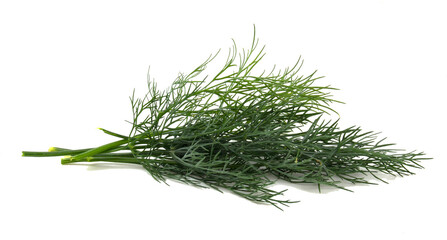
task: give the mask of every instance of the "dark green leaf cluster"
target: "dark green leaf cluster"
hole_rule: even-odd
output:
[[[153,81],[148,81],[149,92],[142,98],[131,97],[133,116],[131,134],[124,136],[102,129],[106,133],[121,139],[97,148],[74,150],[56,148],[50,153],[23,152],[27,156],[74,155],[63,159],[61,163],[103,161],[141,164],[156,180],[164,182],[169,178],[196,186],[213,188],[219,191],[224,189],[255,202],[285,205],[292,202],[279,198],[283,191],[273,191],[270,187],[278,178],[293,183],[309,183],[343,188],[343,182],[360,183],[371,183],[367,180],[370,175],[382,181],[379,174],[404,175],[413,174],[408,168],[421,168],[418,162],[425,159],[423,153],[406,152],[390,149],[391,145],[376,140],[376,133],[363,131],[357,127],[342,129],[338,126],[338,121],[325,121],[321,118],[332,111],[330,104],[338,101],[331,98],[329,86],[315,86],[315,72],[307,76],[300,75],[302,60],[298,60],[294,67],[255,74],[255,68],[264,56],[264,48],[258,49],[258,40],[254,37],[251,47],[238,54],[236,44],[230,49],[226,63],[213,75],[206,73],[207,66],[214,60],[216,55],[212,56],[188,74],[180,74],[171,87],[161,92]]]

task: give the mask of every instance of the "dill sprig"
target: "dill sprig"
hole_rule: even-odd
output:
[[[277,207],[294,202],[280,198],[284,191],[276,191],[269,187],[279,179],[293,183],[312,183],[318,186],[325,185],[348,190],[343,186],[343,182],[371,184],[370,176],[384,182],[380,174],[397,175],[401,176],[413,174],[410,168],[422,168],[419,162],[427,158],[420,152],[406,152],[390,148],[395,144],[384,143],[383,139],[378,141],[376,133],[363,131],[358,127],[340,128],[337,121],[322,120],[324,116],[335,111],[329,106],[337,101],[330,94],[332,87],[315,85],[315,81],[319,79],[314,72],[308,76],[299,75],[303,62],[300,58],[293,67],[279,70],[264,71],[256,75],[254,69],[264,57],[264,47],[258,48],[259,42],[254,33],[251,47],[239,53],[235,42],[223,66],[213,75],[205,74],[205,70],[218,54],[213,55],[188,74],[180,74],[167,90],[159,90],[155,82],[148,79],[148,93],[141,98],[136,98],[135,93],[130,97],[133,115],[131,132],[126,136],[102,129],[104,133],[117,137],[117,141],[94,148],[74,150],[62,148],[52,148],[47,152],[23,152],[23,156],[68,156],[61,160],[62,164],[81,162],[112,162],[140,164],[158,181],[166,183],[169,178],[199,187],[208,187],[221,191],[225,189],[254,202],[271,204]]]

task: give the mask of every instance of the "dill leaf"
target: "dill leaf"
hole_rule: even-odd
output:
[[[270,204],[279,208],[295,202],[281,198],[285,190],[277,191],[270,188],[278,179],[297,184],[307,183],[330,186],[347,190],[343,182],[371,184],[370,176],[385,182],[380,176],[384,174],[403,176],[413,174],[411,168],[422,168],[419,162],[428,158],[421,152],[407,152],[391,149],[393,145],[377,139],[377,133],[363,131],[358,127],[340,128],[337,121],[322,120],[328,113],[335,113],[330,104],[340,102],[332,98],[330,91],[336,89],[329,86],[317,86],[316,71],[306,76],[299,73],[303,63],[301,57],[292,67],[281,70],[264,71],[260,74],[253,73],[265,55],[263,47],[259,48],[259,41],[254,33],[251,47],[239,53],[235,43],[230,49],[225,64],[213,75],[205,74],[206,67],[213,63],[217,54],[210,57],[188,74],[180,74],[168,89],[160,90],[154,81],[148,80],[148,93],[141,98],[135,97],[135,91],[130,98],[133,115],[130,134],[124,135],[100,128],[103,132],[120,139],[96,148],[73,150],[62,148],[52,148],[47,152],[23,152],[23,156],[67,156],[60,161],[63,165],[79,162],[114,162],[139,164],[145,168],[155,180],[166,183],[168,178],[199,187],[212,188],[219,191],[226,190],[254,202]]]

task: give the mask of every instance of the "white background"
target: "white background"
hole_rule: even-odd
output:
[[[317,239],[445,239],[446,205],[446,105],[447,7],[440,1],[232,1],[115,1],[16,1],[0,1],[0,239]],[[187,72],[220,48],[227,51],[233,37],[241,47],[249,47],[255,23],[261,44],[266,44],[267,57],[261,65],[268,69],[275,63],[281,67],[292,65],[300,54],[305,60],[303,75],[318,69],[318,74],[327,77],[320,81],[341,89],[333,94],[347,104],[334,106],[340,114],[342,126],[359,125],[368,130],[380,131],[400,148],[423,150],[435,160],[424,163],[425,169],[415,171],[417,175],[389,180],[390,184],[348,187],[355,193],[338,190],[326,190],[320,195],[313,186],[275,186],[290,188],[285,197],[302,201],[281,211],[269,206],[255,204],[228,193],[222,194],[212,190],[203,190],[170,181],[168,186],[156,182],[140,167],[103,164],[61,166],[58,158],[21,158],[21,150],[45,150],[51,146],[79,148],[95,146],[114,140],[95,129],[101,127],[126,134],[130,128],[125,121],[131,118],[129,96],[135,87],[137,94],[144,94],[147,68],[151,65],[151,74],[161,86],[167,86],[180,72]]]

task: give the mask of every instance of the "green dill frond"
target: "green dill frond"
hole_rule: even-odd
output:
[[[165,182],[169,179],[180,181],[194,186],[212,188],[220,191],[224,189],[254,202],[271,204],[278,207],[295,201],[281,199],[284,191],[276,191],[269,188],[279,179],[297,184],[310,183],[345,189],[344,183],[371,183],[371,176],[385,182],[380,176],[384,174],[403,176],[413,174],[411,169],[422,168],[420,161],[427,159],[423,153],[398,151],[391,148],[393,144],[384,143],[383,139],[378,141],[376,133],[362,131],[359,127],[340,128],[337,121],[326,121],[322,119],[329,113],[336,113],[330,105],[339,101],[333,99],[329,91],[336,90],[329,86],[319,86],[316,72],[306,75],[300,75],[303,62],[301,58],[290,68],[279,70],[259,71],[259,64],[265,55],[263,47],[259,47],[259,41],[255,35],[250,48],[239,52],[234,44],[221,68],[213,74],[205,73],[206,67],[215,63],[216,55],[211,56],[188,74],[180,74],[168,89],[160,91],[154,81],[148,81],[148,93],[141,98],[135,97],[135,92],[130,98],[133,116],[131,122],[132,128],[129,134],[123,135],[100,128],[104,133],[120,138],[119,140],[96,148],[73,150],[62,148],[50,148],[49,152],[23,152],[23,156],[69,156],[62,159],[63,165],[78,162],[118,162],[142,165],[156,181]]]

